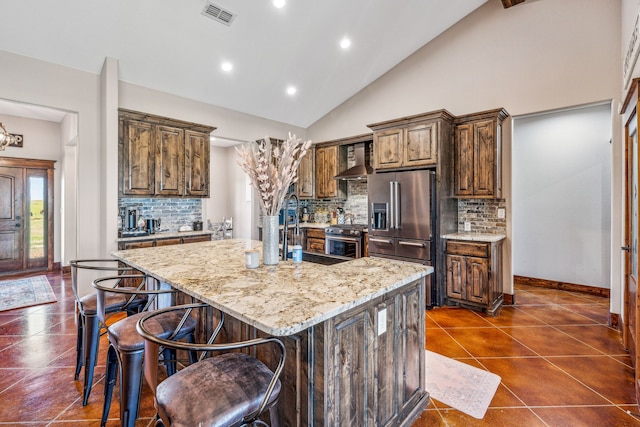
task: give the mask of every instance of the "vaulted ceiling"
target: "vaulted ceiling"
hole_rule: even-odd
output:
[[[0,49],[54,63],[98,74],[106,56],[118,59],[120,80],[218,106],[306,128],[362,89],[487,1],[498,0],[401,0],[287,0],[282,8],[276,8],[271,0],[212,0],[112,0],[101,2],[88,0],[4,1],[1,7]],[[505,8],[525,0],[501,0]],[[347,37],[351,46],[343,49],[339,44]],[[227,61],[233,69],[224,72],[221,67]],[[295,94],[287,94],[288,88],[295,88]]]

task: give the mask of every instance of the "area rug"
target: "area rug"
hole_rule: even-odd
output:
[[[499,376],[492,373],[426,350],[426,389],[430,397],[454,408],[477,419],[482,419],[501,381]]]
[[[4,311],[19,308],[48,303],[56,301],[55,295],[45,275],[43,275],[26,278],[0,281],[0,311]]]

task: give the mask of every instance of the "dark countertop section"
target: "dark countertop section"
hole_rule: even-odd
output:
[[[200,231],[187,231],[183,232],[173,231],[163,231],[152,234],[130,237],[121,237],[117,238],[117,242],[128,242],[150,240],[172,238],[176,238],[190,236],[212,235],[214,232],[210,230],[202,230]]]

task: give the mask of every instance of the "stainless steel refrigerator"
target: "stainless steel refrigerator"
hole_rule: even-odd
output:
[[[435,213],[435,172],[431,170],[374,173],[367,176],[368,198],[369,231],[368,248],[369,255],[403,260],[435,266],[435,248],[434,235]],[[431,274],[427,282],[436,282]],[[429,301],[431,294],[429,288],[427,294]]]

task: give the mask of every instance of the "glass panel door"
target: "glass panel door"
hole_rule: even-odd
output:
[[[32,171],[27,171],[27,197],[26,204],[27,212],[26,231],[25,236],[26,242],[25,246],[26,250],[27,264],[27,268],[47,268],[47,254],[48,247],[47,236],[47,220],[48,216],[47,207],[47,184],[46,173],[43,171],[34,170]]]

